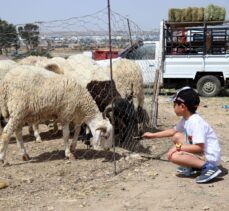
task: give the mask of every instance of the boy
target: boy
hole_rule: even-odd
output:
[[[178,91],[173,99],[174,107],[174,111],[176,115],[182,117],[175,127],[173,129],[169,129],[159,132],[152,133],[148,132],[144,133],[144,138],[152,138],[172,137],[172,141],[174,142],[174,146],[170,149],[167,155],[168,159],[175,164],[180,165],[177,170],[181,175],[190,176],[193,169],[197,169],[201,170],[201,174],[196,179],[196,183],[204,183],[209,181],[218,176],[222,172],[218,167],[220,159],[220,148],[217,137],[211,127],[202,118],[196,111],[200,101],[199,95],[195,91],[189,87],[185,87]]]

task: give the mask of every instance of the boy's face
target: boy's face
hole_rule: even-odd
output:
[[[186,106],[185,105],[185,104],[178,102],[174,102],[174,112],[175,112],[177,116],[186,116],[188,110]]]

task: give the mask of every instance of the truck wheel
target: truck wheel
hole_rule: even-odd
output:
[[[214,76],[210,75],[207,75],[200,78],[197,83],[197,89],[200,95],[206,97],[213,97],[218,95],[221,90],[221,84],[218,78]]]

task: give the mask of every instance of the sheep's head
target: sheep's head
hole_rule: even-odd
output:
[[[112,147],[113,135],[113,127],[108,119],[106,119],[103,123],[96,127],[94,135],[92,139],[92,144],[94,149],[98,150],[102,148],[102,149],[107,150],[108,150]]]

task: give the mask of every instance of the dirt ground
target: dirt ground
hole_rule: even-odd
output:
[[[0,189],[0,210],[3,211],[41,211],[48,211],[52,210],[59,211],[65,210],[66,211],[87,211],[91,210],[98,211],[142,210],[146,211],[157,210],[218,210],[225,211],[229,209],[229,178],[228,174],[229,164],[229,109],[223,108],[224,105],[229,105],[229,97],[218,97],[216,98],[202,98],[198,111],[214,129],[219,138],[222,149],[222,164],[221,168],[223,172],[220,177],[209,183],[205,184],[195,184],[195,177],[189,178],[180,178],[175,175],[175,170],[176,166],[168,161],[166,157],[166,152],[172,144],[168,138],[157,140],[142,140],[138,146],[139,150],[142,146],[148,156],[142,156],[142,153],[130,153],[126,150],[117,148],[115,152],[116,163],[112,162],[114,152],[99,152],[91,150],[87,150],[85,145],[79,142],[76,153],[76,160],[72,161],[64,159],[63,143],[60,133],[56,134],[47,131],[47,127],[43,125],[41,135],[44,142],[35,144],[34,137],[29,135],[26,127],[24,132],[25,144],[29,154],[33,159],[29,162],[22,161],[14,139],[12,139],[8,147],[7,158],[9,165],[4,167],[0,165],[0,186],[3,179],[8,182],[8,187]],[[158,129],[170,128],[174,126],[178,119],[173,112],[171,103],[166,102],[167,96],[159,96],[159,108]],[[113,175],[116,169],[117,174]]]

